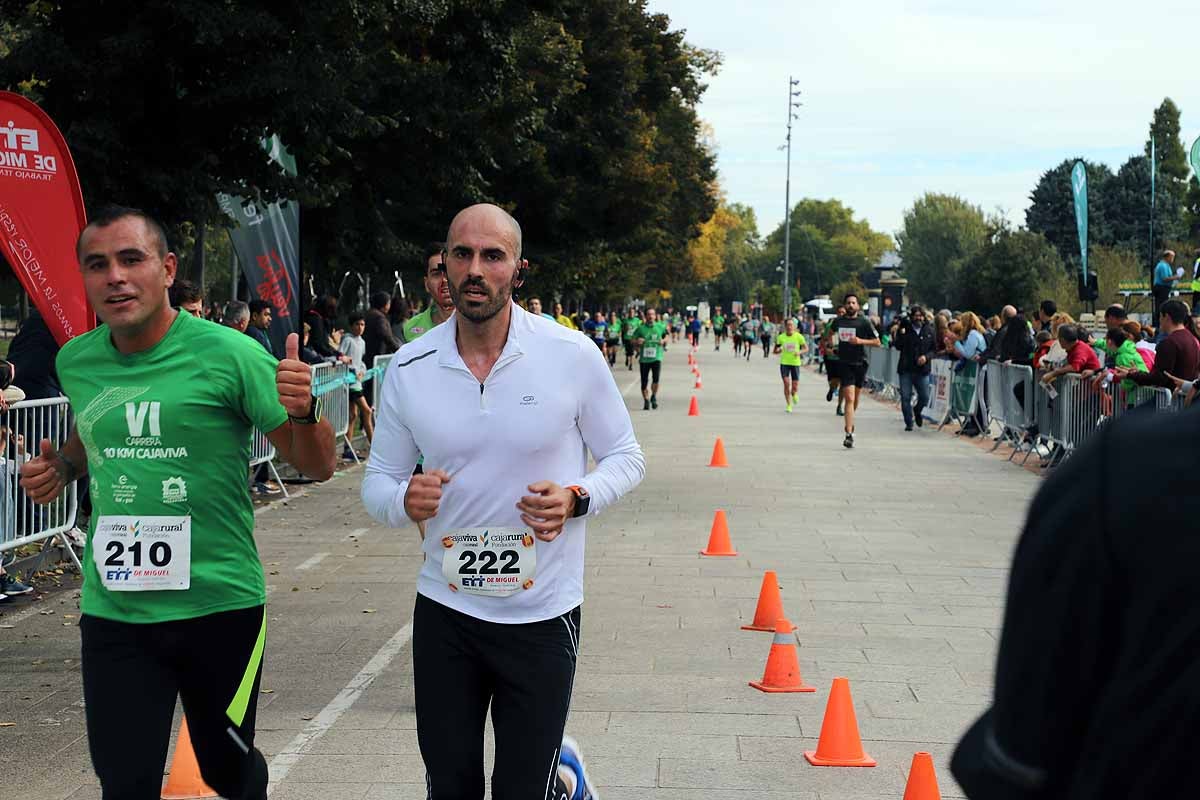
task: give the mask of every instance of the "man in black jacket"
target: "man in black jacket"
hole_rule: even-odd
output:
[[[397,351],[402,344],[393,332],[389,319],[389,315],[392,299],[386,291],[377,291],[371,295],[370,302],[371,307],[365,315],[365,327],[364,338],[365,346],[364,363],[369,368],[373,367],[375,356],[391,354]]]
[[[919,428],[923,423],[922,412],[929,402],[929,379],[935,346],[933,325],[928,322],[924,310],[919,306],[911,306],[907,317],[899,317],[893,325],[892,347],[900,351],[898,370],[900,389],[900,402],[906,431],[912,431],[914,421]],[[911,405],[911,398],[914,388],[917,394],[917,401],[915,407]]]

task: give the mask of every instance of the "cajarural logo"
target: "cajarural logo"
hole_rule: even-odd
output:
[[[187,488],[186,483],[182,477],[178,476],[174,476],[162,481],[162,501],[165,503],[181,503],[187,501]]]

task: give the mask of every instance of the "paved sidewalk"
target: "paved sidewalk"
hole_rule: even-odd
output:
[[[864,399],[853,452],[841,447],[840,420],[824,400],[824,379],[804,371],[798,409],[785,415],[776,359],[735,360],[728,348],[713,354],[710,338],[701,346],[700,418],[685,416],[692,385],[682,342],[668,351],[659,411],[642,413],[634,373],[619,367],[613,375],[627,396],[648,462],[648,477],[638,490],[589,526],[588,571],[580,661],[569,728],[581,741],[604,800],[763,800],[900,798],[913,751],[933,752],[944,797],[961,797],[945,766],[954,742],[988,700],[1007,564],[1037,477],[932,429],[905,433],[894,408]],[[424,798],[423,770],[416,743],[408,629],[419,557],[415,530],[387,531],[373,526],[357,502],[358,472],[352,472],[309,495],[259,515],[259,540],[272,588],[269,643],[257,741],[272,760],[276,800]],[[48,707],[72,709],[77,629],[40,614],[0,632],[0,680],[5,682],[0,720],[23,715],[29,722],[0,731],[0,756],[9,779],[21,782],[26,755],[53,759],[22,792],[35,797],[98,798],[88,763],[77,706],[49,728],[35,723]],[[772,636],[738,630],[752,616],[764,569],[778,571],[786,611],[799,630],[801,668],[818,693],[763,695],[746,684],[761,677]],[[801,755],[815,746],[831,679],[849,676],[867,752],[880,762],[875,769],[813,768]],[[738,558],[700,558],[716,508],[726,509]],[[707,467],[715,436],[723,436],[731,466],[723,471]],[[22,700],[41,682],[52,696],[31,705]]]

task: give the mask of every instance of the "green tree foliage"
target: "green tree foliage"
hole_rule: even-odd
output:
[[[1004,218],[997,216],[988,220],[987,234],[982,247],[966,262],[961,278],[961,301],[963,306],[989,316],[998,312],[1005,304],[1013,304],[1020,308],[1033,308],[1040,299],[1038,292],[1047,277],[1063,273],[1063,262],[1056,250],[1042,234],[1024,230],[1014,230]]]
[[[1181,136],[1180,110],[1170,98],[1165,98],[1154,112],[1149,133],[1150,137],[1145,144],[1145,156],[1150,157],[1150,140],[1155,142],[1158,178],[1177,203],[1182,204],[1186,191],[1186,182],[1190,171],[1187,161],[1187,156]]]
[[[1148,157],[1136,156],[1127,160],[1112,178],[1104,186],[1104,213],[1111,230],[1111,243],[1135,253],[1144,259],[1150,259],[1150,166]],[[1187,224],[1182,203],[1167,186],[1160,182],[1156,186],[1155,231],[1154,249],[1160,247],[1163,240],[1185,238]]]
[[[797,280],[802,294],[810,295],[828,291],[831,286],[852,276],[856,277],[878,264],[883,253],[895,246],[890,235],[873,230],[865,219],[856,219],[852,208],[835,199],[825,200],[806,198],[795,204],[791,214],[790,271],[794,285]],[[773,276],[775,268],[783,259],[784,227],[782,223],[765,238],[760,270],[765,279],[778,281],[782,276]]]
[[[904,215],[902,230],[896,235],[911,295],[916,299],[938,308],[956,305],[961,300],[964,287],[963,267],[983,246],[989,232],[982,209],[956,196],[926,192]]]
[[[1074,209],[1071,174],[1077,159],[1067,159],[1053,169],[1043,173],[1030,196],[1030,206],[1026,211],[1025,222],[1028,230],[1043,235],[1056,249],[1061,259],[1077,267],[1079,262],[1079,246]],[[1088,212],[1089,242],[1106,244],[1111,242],[1112,234],[1105,215],[1104,194],[1106,184],[1112,178],[1112,172],[1106,165],[1085,161],[1088,179],[1089,208]]]
[[[461,0],[361,0],[352,4],[247,0],[113,0],[89,5],[0,0],[0,19],[22,31],[0,63],[0,86],[29,93],[57,120],[72,147],[88,204],[116,201],[145,207],[175,227],[224,222],[213,198],[221,190],[263,201],[287,196],[301,201],[304,267],[327,280],[347,269],[389,275],[397,267],[418,271],[416,254],[425,241],[442,237],[454,212],[471,202],[498,202],[523,222],[527,254],[534,266],[529,290],[603,297],[643,288],[670,287],[691,279],[685,246],[716,208],[714,156],[702,140],[695,106],[720,58],[690,46],[663,15],[649,14],[645,0]],[[277,132],[296,157],[301,174],[293,180],[269,163],[258,143]]]

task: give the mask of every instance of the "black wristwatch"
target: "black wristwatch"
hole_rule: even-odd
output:
[[[321,417],[322,411],[322,402],[320,397],[313,396],[311,400],[310,410],[307,416],[301,417],[296,417],[289,415],[289,419],[293,424],[302,425],[314,425],[318,423]]]
[[[590,496],[586,489],[578,485],[565,486],[576,495],[576,501],[572,518],[584,517],[588,512],[590,505]]]

